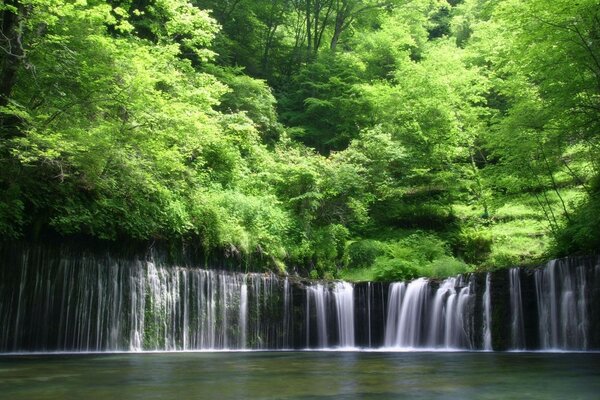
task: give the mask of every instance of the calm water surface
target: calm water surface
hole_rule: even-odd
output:
[[[23,356],[0,356],[0,399],[14,400],[27,399],[211,399],[219,400],[238,399],[479,399],[600,399],[600,354],[474,353],[388,353],[366,352],[255,352],[251,353],[167,353]]]

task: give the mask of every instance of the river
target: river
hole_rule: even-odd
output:
[[[597,399],[600,393],[600,353],[403,352],[368,352],[202,352],[10,355],[0,356],[0,398],[14,400],[103,399],[287,399],[291,400],[346,399]]]

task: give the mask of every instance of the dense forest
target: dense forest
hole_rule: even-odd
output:
[[[115,242],[161,242],[176,246],[197,245],[207,252],[247,260],[259,259],[271,270],[297,270],[314,278],[403,279],[419,276],[440,277],[466,271],[535,263],[557,255],[598,252],[600,245],[600,5],[597,0],[189,0],[2,0],[0,6],[0,236],[5,240],[37,240],[49,236]]]

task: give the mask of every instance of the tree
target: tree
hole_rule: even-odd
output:
[[[351,55],[330,53],[322,55],[318,60],[305,66],[294,77],[287,89],[285,95],[281,96],[280,104],[282,121],[295,129],[291,132],[296,139],[324,154],[328,153],[333,150],[342,150],[347,146],[350,140],[356,136],[360,129],[369,123],[369,108],[358,87],[362,80],[362,62]]]
[[[542,1],[523,2],[509,1],[495,7],[491,19],[478,25],[471,39],[473,47],[481,54],[486,54],[496,92],[507,101],[503,114],[486,140],[494,155],[504,169],[503,173],[519,177],[513,190],[529,189],[534,191],[554,233],[559,233],[564,219],[570,220],[570,206],[562,196],[560,174],[566,174],[578,185],[587,186],[586,182],[591,175],[597,175],[598,125],[597,112],[599,105],[600,52],[595,42],[599,29],[597,4],[592,1],[576,2],[559,1],[549,5]],[[554,208],[546,190],[553,191],[558,200],[559,208]]]

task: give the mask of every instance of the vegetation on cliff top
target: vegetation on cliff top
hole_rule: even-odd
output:
[[[467,0],[270,0],[4,0],[0,5],[0,231],[1,238],[35,238],[43,232],[66,237],[78,235],[106,240],[157,240],[194,243],[207,250],[247,255],[260,254],[275,270],[293,266],[313,277],[361,279],[401,279],[419,276],[443,276],[476,269],[531,263],[556,255],[596,252],[600,246],[599,114],[600,106],[600,7],[596,0],[567,1]]]

